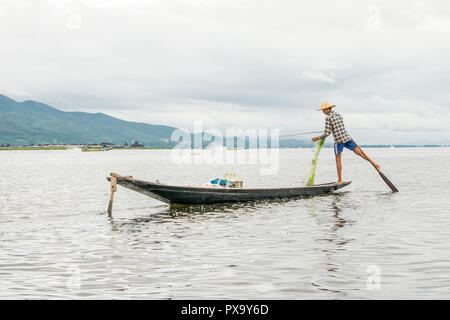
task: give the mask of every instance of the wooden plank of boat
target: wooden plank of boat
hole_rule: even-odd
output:
[[[201,187],[179,186],[168,185],[155,182],[150,182],[127,177],[118,176],[117,179],[117,184],[169,204],[194,205],[205,205],[223,203],[229,203],[268,200],[292,199],[327,194],[349,185],[352,181],[345,181],[341,183],[329,183],[310,186],[275,188],[217,188]],[[106,179],[110,181],[110,176]]]

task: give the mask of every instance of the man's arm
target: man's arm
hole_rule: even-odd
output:
[[[325,127],[324,134],[318,137],[312,138],[313,141],[315,141],[319,140],[324,139],[330,135],[331,133],[331,123],[330,118],[331,117],[327,116],[325,122]]]

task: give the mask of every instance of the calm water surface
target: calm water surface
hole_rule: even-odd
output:
[[[245,186],[300,186],[308,171],[313,153],[307,149],[280,150],[280,169],[276,175],[261,176],[259,165],[176,165],[171,162],[170,150],[115,151],[84,153],[73,151],[0,151],[0,299],[219,299],[224,298],[247,299],[315,299],[450,298],[450,148],[413,148],[409,149],[366,149],[367,153],[380,163],[384,172],[401,191],[393,195],[370,165],[346,150],[344,154],[344,179],[354,181],[351,185],[331,195],[293,201],[177,209],[119,186],[114,201],[113,218],[109,219],[106,212],[110,188],[105,178],[110,172],[180,185],[200,185],[231,170],[241,176]],[[315,183],[333,182],[336,176],[332,149],[322,149]]]

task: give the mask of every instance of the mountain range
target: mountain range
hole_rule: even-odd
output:
[[[32,100],[21,102],[17,102],[3,95],[0,95],[0,144],[7,145],[70,144],[94,144],[104,142],[108,142],[116,144],[122,144],[136,141],[147,146],[159,148],[170,147],[174,144],[169,141],[171,134],[176,128],[171,126],[157,125],[125,121],[100,113],[72,112],[65,112],[44,104]]]
[[[171,133],[178,128],[170,126],[150,124],[126,121],[109,116],[103,113],[65,112],[45,104],[31,100],[18,102],[0,93],[0,145],[9,145],[14,146],[48,144],[95,144],[106,142],[117,144],[131,143],[136,141],[148,147],[159,148],[170,148],[177,144],[170,140]],[[308,147],[314,145],[309,141],[295,139],[280,139],[279,146],[283,148]]]

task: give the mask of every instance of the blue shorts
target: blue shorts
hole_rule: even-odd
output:
[[[334,152],[336,156],[343,152],[344,147],[350,150],[353,150],[357,148],[357,147],[353,140],[350,140],[344,143],[335,143],[334,146]]]

